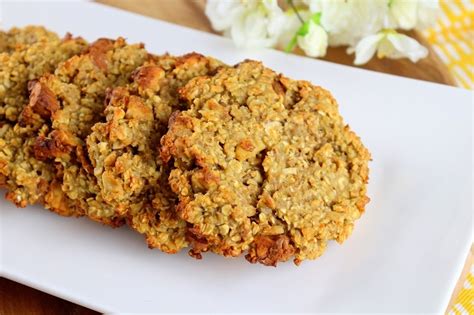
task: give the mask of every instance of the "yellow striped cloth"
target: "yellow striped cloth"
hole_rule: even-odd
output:
[[[470,272],[468,274],[466,278],[462,288],[451,309],[448,311],[447,315],[467,315],[474,314],[474,266],[471,266]]]
[[[426,30],[424,34],[436,52],[448,67],[454,76],[459,86],[470,89],[474,89],[474,0],[440,0],[441,9],[440,16],[435,26],[431,29]],[[463,315],[474,314],[474,266],[472,266],[469,272],[461,290],[455,299],[452,307],[447,312],[448,315]]]
[[[474,89],[474,0],[440,0],[441,12],[436,25],[432,28],[424,32],[424,34],[436,52],[451,71],[455,78],[459,86],[470,89]]]
[[[452,72],[459,86],[470,89],[474,89],[474,0],[440,0],[441,11],[440,16],[435,27],[424,32],[424,34],[436,52]],[[448,311],[448,315],[463,315],[474,314],[474,266],[471,266],[471,270],[466,279],[460,292],[454,301],[453,307]]]

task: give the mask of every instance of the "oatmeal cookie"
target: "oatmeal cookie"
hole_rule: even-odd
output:
[[[5,34],[10,38],[9,44],[15,48],[0,54],[0,101],[0,185],[8,190],[6,197],[17,205],[23,207],[29,204],[43,202],[43,198],[48,189],[47,183],[51,181],[55,171],[54,166],[37,160],[33,154],[32,148],[35,134],[45,132],[44,128],[34,129],[17,122],[21,110],[28,102],[28,82],[54,70],[58,64],[83,51],[87,45],[82,38],[73,38],[69,35],[61,39],[53,33],[49,32],[42,28],[28,27],[24,29],[14,29]],[[55,197],[60,193],[55,191]]]
[[[93,43],[86,54],[70,59],[51,76],[44,77],[39,81],[49,90],[61,106],[48,108],[44,114],[41,108],[30,107],[25,117],[31,124],[35,124],[37,120],[42,120],[46,117],[51,120],[51,131],[45,136],[40,135],[36,140],[34,147],[35,156],[40,160],[54,159],[57,167],[62,170],[61,187],[66,196],[74,201],[78,209],[92,219],[109,225],[116,226],[123,223],[123,219],[114,216],[114,209],[103,202],[94,176],[92,167],[86,153],[85,142],[86,137],[95,123],[102,120],[103,115],[106,90],[111,87],[128,83],[132,72],[139,66],[151,58],[144,48],[142,44],[128,45],[123,38],[117,40],[101,39]]]
[[[222,68],[213,77],[201,77],[191,80],[180,92],[191,108],[174,116],[168,132],[162,139],[161,155],[164,161],[173,160],[173,167],[169,179],[172,190],[178,195],[179,202],[176,210],[179,216],[188,223],[187,238],[192,248],[190,254],[200,259],[201,253],[209,250],[225,256],[237,256],[246,251],[249,262],[270,265],[293,258],[296,265],[305,259],[314,259],[322,254],[329,240],[343,241],[350,235],[355,220],[360,217],[368,200],[366,188],[370,155],[359,139],[342,120],[336,102],[330,93],[305,81],[291,80],[266,68],[260,62],[246,61],[232,68]]]
[[[18,121],[18,116],[22,109],[26,105],[28,96],[27,87],[27,82],[34,79],[38,78],[42,75],[53,71],[59,63],[82,51],[86,47],[86,42],[80,38],[73,38],[68,34],[65,38],[61,39],[53,33],[49,32],[42,28],[34,27],[28,27],[24,29],[12,29],[6,36],[11,40],[7,41],[7,46],[11,48],[0,54],[0,63],[2,66],[0,69],[0,120],[4,120],[14,122]]]
[[[21,49],[25,46],[29,46],[34,44],[40,41],[54,41],[59,39],[57,34],[41,26],[27,26],[20,28],[13,27],[7,32],[0,31],[0,52],[6,52],[10,53],[16,49]]]
[[[160,137],[166,132],[169,118],[173,111],[182,109],[178,96],[178,90],[194,77],[213,73],[222,64],[216,60],[193,53],[181,57],[161,56],[139,68],[132,74],[133,82],[126,86],[115,88],[109,93],[107,106],[105,110],[106,121],[94,125],[87,139],[88,152],[100,190],[100,194],[104,201],[115,209],[117,216],[126,216],[132,228],[146,235],[149,247],[157,247],[165,252],[174,253],[186,246],[184,234],[186,225],[184,221],[177,219],[173,210],[176,202],[167,182],[168,173],[159,156]]]
[[[45,75],[30,85],[31,95],[28,104],[21,113],[18,124],[37,131],[36,137],[30,138],[28,148],[29,158],[54,166],[56,176],[51,178],[40,177],[56,190],[48,188],[44,197],[44,205],[55,212],[73,215],[86,215],[105,224],[116,226],[121,224],[120,220],[103,220],[104,213],[114,213],[112,207],[105,207],[101,199],[97,198],[99,187],[90,180],[94,176],[92,167],[85,152],[85,138],[90,132],[92,125],[103,117],[104,102],[107,89],[113,86],[126,84],[132,72],[150,58],[142,44],[127,45],[124,39],[120,38],[116,40],[100,39],[90,45],[83,54],[72,57],[60,65],[53,74]],[[38,176],[30,171],[29,180],[39,180]],[[12,163],[18,165],[17,160]]]

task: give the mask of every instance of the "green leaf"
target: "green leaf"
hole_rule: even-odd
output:
[[[320,23],[321,16],[321,12],[318,12],[316,13],[311,16],[311,20],[317,25],[321,24]]]
[[[309,22],[311,21],[306,21],[298,30],[296,34],[298,35],[296,36],[305,36],[309,31],[309,24],[310,26]]]

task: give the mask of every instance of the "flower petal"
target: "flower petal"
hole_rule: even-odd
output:
[[[388,8],[388,0],[320,0],[321,4],[321,24],[329,34],[329,45],[334,46],[347,45],[354,46],[364,37],[378,32],[383,26],[384,21]]]
[[[433,27],[440,12],[439,1],[437,0],[418,0],[418,9],[417,14],[418,16],[416,28],[418,30],[423,30],[428,28]]]
[[[415,27],[417,22],[417,11],[418,1],[412,0],[392,0],[390,4],[390,12],[393,17],[397,23],[398,26],[403,29],[411,29]]]
[[[295,35],[298,30],[302,25],[296,14],[293,10],[287,10],[284,15],[285,21],[283,21],[283,28],[278,39],[278,44],[280,48],[286,47]],[[310,19],[310,14],[309,10],[298,10],[299,15],[305,20]]]
[[[404,57],[404,55],[397,51],[393,45],[387,38],[387,33],[385,33],[385,35],[381,41],[379,42],[377,52],[377,57],[379,58],[383,58],[385,57],[395,59]]]
[[[298,45],[304,50],[305,54],[311,57],[320,57],[325,55],[326,53],[328,42],[328,36],[325,30],[321,26],[316,24],[310,20],[309,25],[308,33],[303,36],[297,36]]]
[[[246,12],[236,19],[231,27],[230,33],[233,40],[237,47],[244,48],[252,48],[267,47],[265,19],[261,18],[257,11],[252,12]]]
[[[374,55],[380,41],[384,38],[384,34],[378,32],[378,34],[366,36],[366,37],[359,41],[354,50],[356,55],[354,62],[355,65],[361,65],[367,63]]]
[[[230,28],[233,23],[238,16],[244,9],[244,5],[240,1],[236,0],[229,0],[225,1],[215,0],[208,0],[206,4],[205,13],[211,23],[214,30],[219,31],[224,31]]]
[[[409,58],[412,62],[417,62],[419,59],[424,58],[428,55],[428,50],[423,46],[419,42],[412,38],[403,34],[395,33],[391,33],[387,35],[387,40],[390,41],[398,53],[392,58],[399,58],[405,56]]]
[[[252,1],[244,2],[244,8],[234,20],[230,27],[230,34],[237,47],[254,48],[270,47],[276,44],[285,24],[284,14],[275,0],[265,0],[263,1]]]

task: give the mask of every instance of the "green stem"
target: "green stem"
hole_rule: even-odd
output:
[[[293,0],[288,0],[288,2],[291,8],[292,8],[300,22],[302,23],[300,24],[304,24],[305,23],[301,16],[300,15],[298,11],[298,10],[294,4]]]
[[[285,48],[285,52],[289,53],[290,52],[293,50],[297,43],[297,35],[295,35],[290,41]]]

